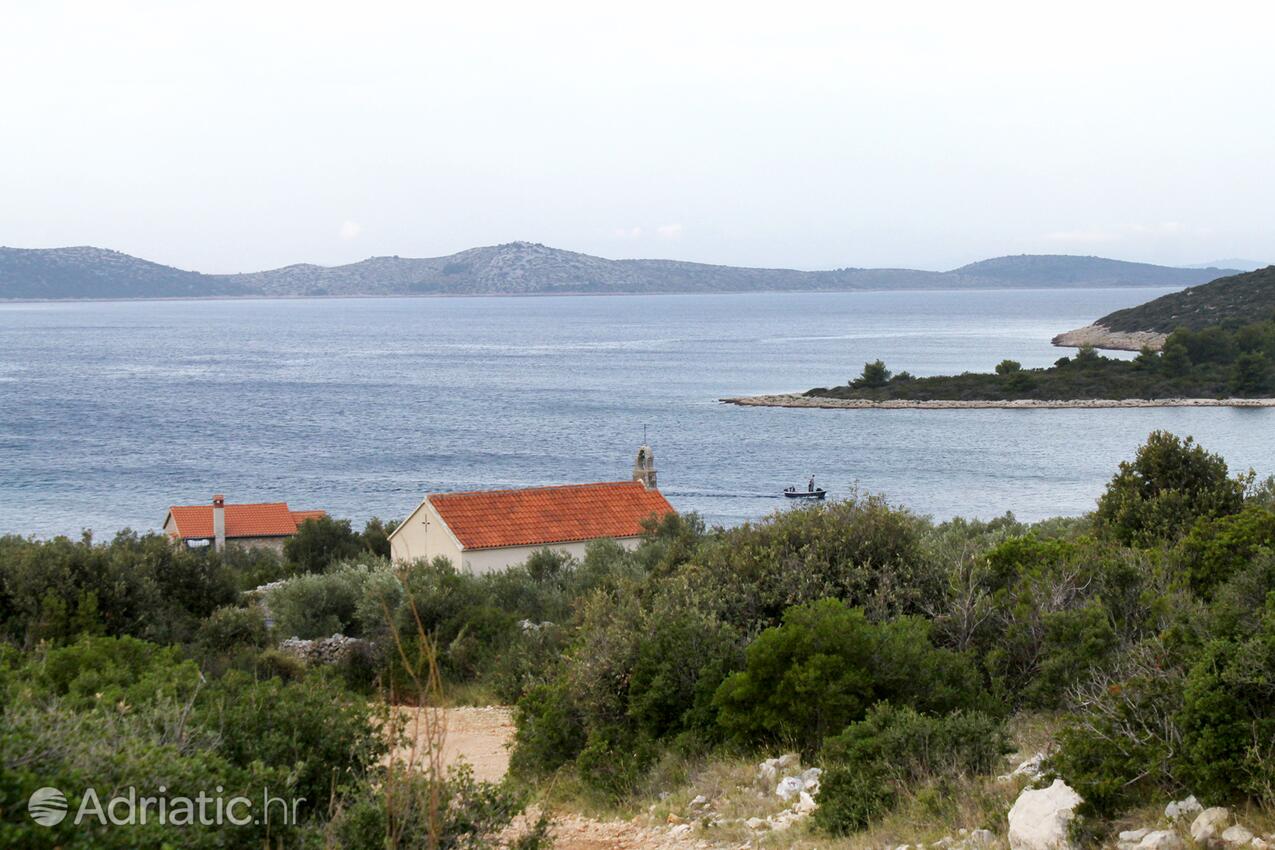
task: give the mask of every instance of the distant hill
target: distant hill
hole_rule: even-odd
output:
[[[1225,322],[1254,322],[1275,316],[1275,265],[1263,269],[1224,277],[1202,285],[1189,287],[1134,307],[1117,311],[1098,319],[1092,325],[1054,337],[1054,344],[1066,346],[1089,344],[1099,347],[1136,349],[1145,344],[1158,349],[1168,334],[1180,326],[1195,330]]]
[[[154,263],[114,251],[83,246],[52,249],[17,249],[0,247],[0,298],[25,299],[164,298],[239,295],[250,294],[231,281]]]
[[[1194,269],[1217,268],[1233,269],[1241,272],[1252,271],[1265,267],[1271,263],[1241,258],[1228,258],[1200,264],[1192,264],[1184,267]]]
[[[1237,271],[1233,268],[1181,268],[1115,260],[1091,256],[1051,255],[1017,255],[984,260],[957,269],[950,273],[985,279],[1000,281],[1019,286],[1185,286],[1201,283]]]
[[[671,260],[630,259],[612,260],[521,241],[471,249],[440,258],[375,257],[335,268],[302,263],[268,271],[231,275],[208,275],[164,266],[112,251],[94,248],[26,249],[0,248],[0,299],[152,298],[222,296],[381,296],[427,294],[488,295],[611,293],[791,291],[1113,286],[1185,286],[1204,282],[1234,270],[1173,268],[1090,257],[1024,255],[987,260],[945,272],[904,269],[845,268],[819,271],[724,266]]]

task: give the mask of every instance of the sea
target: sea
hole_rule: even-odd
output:
[[[1190,436],[1225,457],[1233,470],[1275,474],[1275,409],[841,410],[746,408],[719,403],[722,397],[795,391],[844,383],[872,359],[919,376],[991,369],[1004,357],[1043,367],[1069,352],[1050,346],[1051,336],[1170,290],[1103,289],[467,298],[222,300],[0,304],[0,532],[41,537],[157,530],[169,505],[207,503],[215,492],[232,502],[286,501],[295,509],[321,508],[360,527],[368,517],[403,518],[430,492],[626,479],[644,438],[654,449],[661,489],[678,510],[699,512],[709,524],[734,525],[791,508],[780,492],[814,477],[834,498],[872,492],[933,518],[1015,516],[1027,521],[1088,512],[1117,468],[1155,428]]]

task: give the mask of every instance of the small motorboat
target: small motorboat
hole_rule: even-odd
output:
[[[799,490],[791,486],[784,489],[783,494],[786,498],[823,500],[826,495],[826,491],[822,487],[811,490]]]

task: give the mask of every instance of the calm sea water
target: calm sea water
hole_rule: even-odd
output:
[[[427,491],[517,486],[627,478],[635,449],[647,425],[665,493],[679,509],[701,511],[712,522],[734,523],[785,508],[778,491],[811,475],[837,495],[858,486],[937,517],[996,515],[1011,510],[1026,520],[1088,511],[1114,469],[1156,427],[1193,435],[1236,467],[1274,473],[1275,410],[1187,409],[1026,411],[843,411],[740,408],[715,402],[721,396],[797,390],[843,382],[871,358],[920,375],[989,369],[1004,356],[1043,366],[1065,353],[1048,345],[1052,334],[1163,293],[1145,290],[1028,291],[607,297],[232,301],[0,305],[0,531],[42,535],[156,528],[172,503],[203,503],[216,491],[235,501],[278,500],[355,519],[403,517]]]

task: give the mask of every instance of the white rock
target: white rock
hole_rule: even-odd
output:
[[[799,754],[790,752],[782,755],[777,759],[776,763],[779,770],[797,769],[800,765],[800,758]]]
[[[895,848],[895,850],[910,850],[910,845],[900,845]]]
[[[691,808],[698,808],[707,806],[709,800],[703,795],[698,795],[689,804]]]
[[[1273,850],[1275,847],[1271,842],[1259,837],[1254,837],[1250,843],[1252,848],[1255,850]]]
[[[805,770],[799,775],[805,789],[809,791],[817,791],[819,787],[822,773],[821,768],[813,767]]]
[[[1141,841],[1152,830],[1144,828],[1143,829],[1123,831],[1118,834],[1118,841],[1123,844],[1131,844],[1135,845]]]
[[[1137,845],[1138,850],[1186,850],[1185,841],[1174,830],[1160,830],[1147,833]]]
[[[690,824],[679,824],[671,827],[669,830],[669,835],[676,837],[684,835],[690,832],[691,828],[692,828]]]
[[[1204,808],[1193,794],[1182,800],[1169,803],[1164,810],[1165,817],[1171,820],[1175,820],[1180,818],[1191,817],[1199,813]]]
[[[990,829],[975,829],[969,833],[968,842],[971,846],[978,847],[990,847],[995,841],[995,836]]]
[[[781,780],[776,787],[775,794],[784,800],[788,800],[798,795],[805,789],[802,780],[796,776],[787,776]]]
[[[1204,810],[1197,815],[1190,827],[1190,835],[1197,843],[1206,844],[1217,840],[1230,822],[1230,811],[1224,807],[1213,807]]]
[[[777,781],[779,773],[778,763],[778,759],[769,759],[759,764],[757,776],[759,783],[767,787],[771,786]]]
[[[1057,779],[1047,789],[1026,789],[1018,797],[1008,815],[1008,839],[1011,850],[1074,850],[1068,834],[1070,824],[1075,816],[1075,810],[1083,799],[1061,779]]]
[[[766,821],[758,817],[750,817],[745,821],[745,825],[751,830],[758,831],[768,829],[769,825]]]
[[[1255,836],[1252,832],[1243,826],[1237,824],[1228,828],[1222,832],[1221,840],[1228,845],[1236,846],[1247,845],[1251,843]]]
[[[817,808],[817,804],[813,797],[808,792],[803,790],[800,793],[798,801],[794,808],[795,811],[801,814],[810,814]]]

